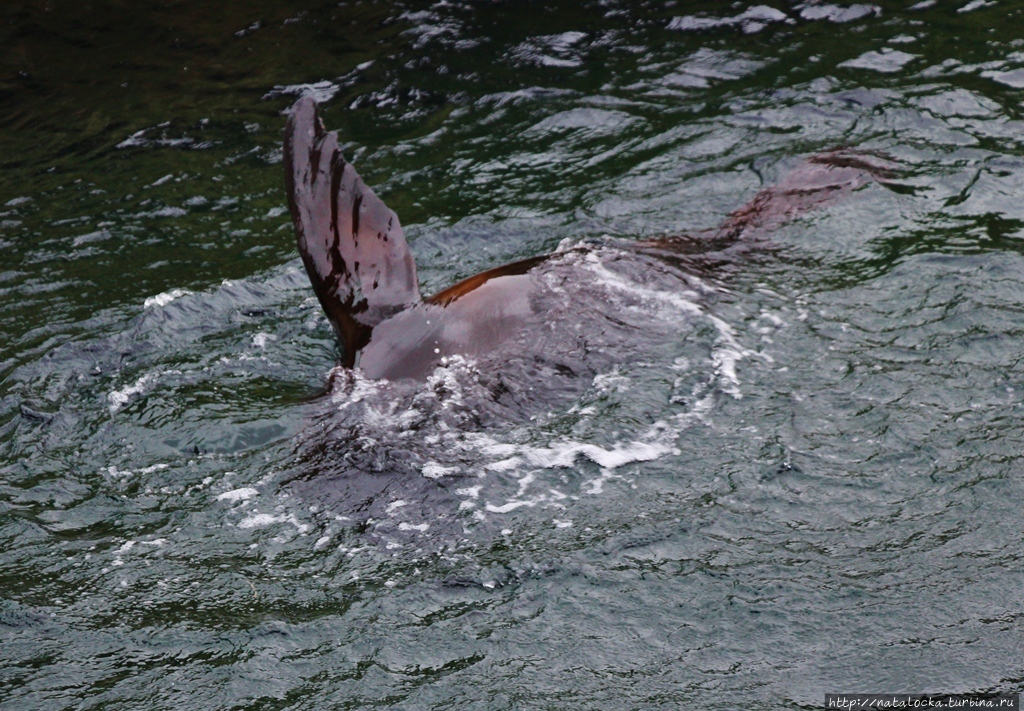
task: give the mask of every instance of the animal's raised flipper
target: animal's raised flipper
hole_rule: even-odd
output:
[[[314,99],[305,96],[295,104],[287,122],[284,150],[287,192],[299,250],[315,292],[343,347],[343,366],[354,367],[356,354],[368,341],[372,328],[385,318],[420,301],[415,265],[397,216],[366,185],[340,152],[336,132],[325,132]]]

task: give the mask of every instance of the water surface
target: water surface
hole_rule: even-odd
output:
[[[825,693],[1021,691],[1021,369],[1024,209],[1022,2],[770,3],[225,3],[86,4],[55,1],[8,3],[0,12],[0,543],[0,703],[13,709],[255,708],[817,708]],[[505,262],[592,243],[604,258],[574,265],[553,302],[554,346],[573,338],[604,354],[571,373],[452,358],[420,385],[366,381],[357,373],[330,373],[338,351],[297,257],[283,190],[280,144],[285,109],[305,92],[316,94],[359,172],[403,219],[426,294]],[[814,154],[841,146],[891,162],[894,176],[799,217],[707,273],[693,261],[660,268],[619,258],[621,244],[708,229]]]

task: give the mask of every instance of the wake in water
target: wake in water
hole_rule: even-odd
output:
[[[301,498],[315,497],[328,508],[365,519],[388,522],[420,507],[389,508],[396,502],[442,495],[459,503],[447,522],[461,528],[519,508],[559,504],[585,490],[600,490],[600,481],[625,464],[655,459],[675,450],[679,432],[708,409],[716,392],[740,395],[735,363],[748,355],[727,323],[707,312],[706,303],[720,293],[718,287],[650,256],[610,244],[585,250],[572,249],[551,258],[544,269],[531,273],[531,305],[543,318],[509,337],[499,350],[473,358],[456,355],[445,357],[424,380],[368,380],[360,370],[340,368],[333,371],[331,394],[318,404],[319,418],[302,437]],[[595,466],[593,480],[581,481],[565,490],[554,488],[542,472],[572,470],[579,461]],[[598,424],[610,416],[621,419],[625,409],[635,410],[636,429],[608,439]],[[658,385],[661,402],[632,403],[629,393],[634,378]]]
[[[291,484],[303,500],[316,499],[330,510],[369,524],[388,535],[475,525],[522,508],[561,507],[584,492],[597,492],[620,466],[676,453],[680,432],[709,411],[717,394],[741,397],[737,363],[753,353],[740,345],[733,328],[710,307],[724,291],[717,278],[720,266],[737,262],[772,229],[889,174],[882,161],[840,151],[816,155],[706,234],[631,243],[606,240],[565,246],[558,252],[489,270],[425,299],[419,296],[415,267],[397,219],[341,157],[336,134],[324,132],[312,98],[298,101],[289,120],[284,154],[289,195],[300,251],[314,290],[342,346],[342,366],[333,372],[330,396],[318,405],[317,424],[301,437],[301,462]],[[630,431],[605,434],[592,423],[606,418],[621,421],[627,411]],[[646,403],[630,402],[631,381],[645,380]],[[458,506],[430,506],[425,501],[438,496]],[[593,464],[593,471],[581,477],[578,462]]]

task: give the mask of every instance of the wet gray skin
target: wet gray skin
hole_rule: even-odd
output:
[[[468,278],[425,299],[420,298],[415,265],[397,215],[381,201],[343,157],[336,132],[326,132],[314,98],[304,97],[291,108],[285,133],[284,162],[287,191],[300,254],[314,290],[340,342],[343,367],[357,367],[370,380],[423,380],[450,357],[487,358],[493,363],[506,359],[565,360],[580,347],[561,353],[543,341],[546,332],[588,333],[601,329],[601,319],[583,309],[561,309],[572,322],[560,323],[548,303],[565,289],[548,278],[554,276],[547,254],[501,266]],[[650,263],[650,256],[695,256],[731,250],[733,259],[770,231],[814,209],[824,207],[890,173],[880,159],[836,150],[816,155],[734,212],[716,229],[694,236],[660,237],[606,252],[582,245],[573,250],[587,255],[580,263],[604,270],[603,261],[619,261],[624,254],[647,255],[638,269],[651,268],[652,274],[666,270]],[[623,332],[622,343],[604,343],[596,349],[605,367],[614,362],[607,354],[630,349],[644,338]],[[593,269],[578,269],[576,274],[559,274],[556,280],[578,282],[584,287],[598,276]],[[650,276],[618,287],[641,295]],[[633,325],[634,315],[620,312],[610,320]],[[568,374],[583,375],[563,365]],[[590,378],[601,368],[588,368]]]
[[[361,351],[359,365],[369,379],[409,379],[423,380],[443,360],[457,354],[472,358],[491,353],[508,340],[513,333],[524,331],[529,323],[540,326],[531,302],[533,279],[528,275],[495,277],[446,306],[430,304],[415,305],[376,325],[368,345]]]

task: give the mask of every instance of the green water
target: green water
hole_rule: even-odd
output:
[[[1024,2],[851,5],[680,3],[135,3],[7,2],[0,12],[0,708],[17,709],[272,709],[821,708],[825,692],[1020,692],[1022,675],[1021,363],[1024,245]],[[306,89],[322,98],[325,118],[366,180],[402,218],[426,294],[491,266],[587,241],[614,244],[707,229],[818,152],[841,146],[891,163],[892,177],[784,225],[709,273],[671,276],[636,262],[579,263],[551,313],[559,332],[610,354],[599,372],[568,379],[563,392],[536,385],[523,365],[455,362],[419,386],[386,385],[331,371],[338,352],[297,257],[283,187],[280,145],[286,108]],[[514,384],[494,406],[495,382]]]

